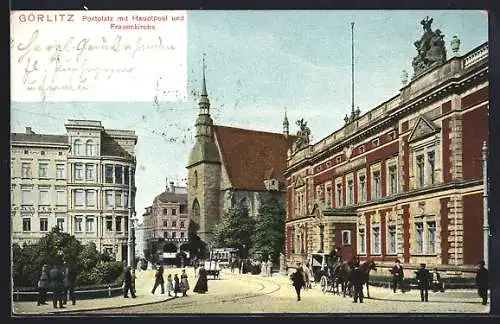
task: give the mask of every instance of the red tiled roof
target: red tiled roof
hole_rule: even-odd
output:
[[[274,133],[216,125],[218,126],[214,126],[215,134],[221,153],[222,162],[225,166],[230,180],[234,188],[253,190],[265,190],[264,179],[271,174],[276,175],[280,183],[285,183],[285,178],[281,174],[286,167],[287,151],[297,136],[290,136],[286,137],[280,133]]]

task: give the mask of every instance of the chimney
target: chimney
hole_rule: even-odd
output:
[[[33,132],[31,128],[32,127],[25,127],[26,133],[26,134],[31,135],[35,134],[34,130]]]
[[[172,180],[170,183],[170,190],[169,191],[173,193],[175,193],[175,188],[174,183]]]

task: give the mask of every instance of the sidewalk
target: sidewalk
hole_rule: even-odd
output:
[[[121,308],[159,303],[175,298],[167,295],[168,294],[161,295],[161,288],[157,287],[154,295],[150,294],[154,284],[154,270],[148,270],[146,271],[136,271],[136,298],[126,298],[122,296],[82,300],[78,300],[78,295],[75,305],[71,305],[71,302],[68,302],[63,309],[58,308],[54,309],[52,305],[52,299],[49,297],[46,305],[37,306],[36,302],[32,301],[24,302],[12,302],[12,313],[14,316],[19,315],[31,315],[35,314],[42,315],[51,315],[61,313],[66,313],[77,312],[87,310],[101,310]],[[168,274],[172,274],[172,277],[176,272],[180,277],[181,269],[177,268],[165,268],[164,275],[166,289],[166,279]],[[194,281],[194,272],[192,268],[187,268],[186,270],[190,283]]]

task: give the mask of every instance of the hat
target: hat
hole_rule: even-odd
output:
[[[421,267],[425,267],[427,265],[425,263],[421,263],[420,265]]]
[[[395,259],[395,263],[400,263],[400,260],[398,258],[396,261]]]

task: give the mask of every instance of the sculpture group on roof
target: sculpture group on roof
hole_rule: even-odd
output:
[[[309,137],[311,133],[310,129],[307,125],[307,121],[306,120],[305,122],[303,118],[301,119],[296,121],[296,125],[298,125],[300,129],[297,132],[297,138],[294,144],[294,150],[292,151],[297,151],[310,144],[310,137]]]
[[[446,51],[444,39],[444,36],[439,29],[432,31],[431,26],[434,19],[427,17],[421,21],[424,31],[424,33],[420,40],[417,40],[414,44],[418,53],[414,58],[412,64],[414,71],[414,76],[435,65],[443,63],[446,61]]]

